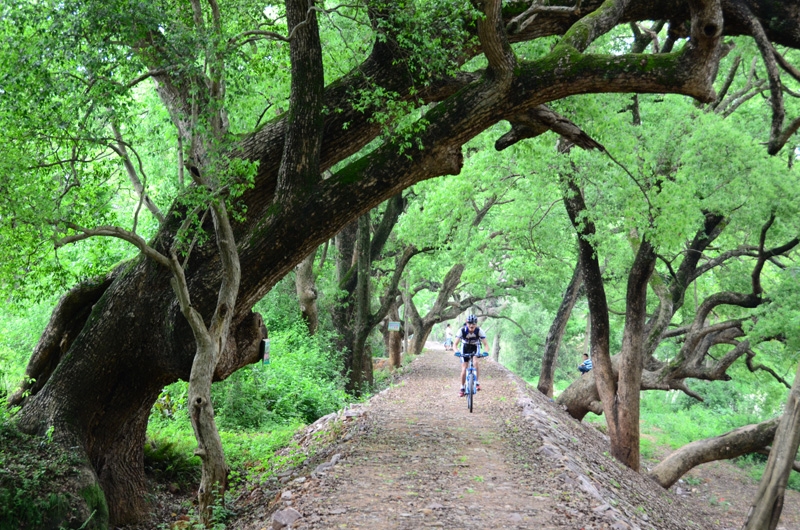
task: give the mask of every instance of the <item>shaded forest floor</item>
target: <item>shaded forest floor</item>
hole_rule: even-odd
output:
[[[276,479],[249,487],[237,500],[234,519],[227,522],[227,528],[254,530],[281,528],[280,519],[295,529],[365,528],[370,529],[464,528],[611,529],[738,529],[758,485],[743,471],[728,463],[711,463],[692,471],[686,480],[666,492],[649,479],[626,469],[607,456],[608,439],[596,429],[576,422],[554,404],[504,368],[483,358],[481,362],[481,391],[477,396],[474,414],[467,411],[465,400],[457,396],[458,359],[440,349],[431,349],[408,366],[401,381],[366,403],[322,419],[298,435],[296,449],[311,448],[312,457],[300,467],[287,469]],[[800,494],[789,492],[780,529],[800,528]]]

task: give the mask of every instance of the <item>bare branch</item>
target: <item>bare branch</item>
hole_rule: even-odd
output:
[[[742,59],[741,55],[737,55],[735,58],[733,63],[723,84],[718,93],[716,101],[711,104],[709,108],[716,110],[725,98],[726,95],[735,78],[738,69],[741,63]]]
[[[140,180],[127,152],[126,145],[119,129],[112,119],[111,125],[117,144],[110,146],[121,158],[129,178],[134,188],[140,199],[139,207],[143,202],[160,223],[165,223],[165,217],[146,192],[145,190],[146,182],[146,174],[144,171],[141,159],[135,151],[140,171],[145,179],[145,184]],[[134,223],[133,231],[136,231],[136,224]]]
[[[132,244],[138,248],[141,252],[158,263],[168,268],[172,269],[171,263],[169,259],[148,245],[142,237],[137,234],[115,226],[102,226],[91,229],[87,229],[79,226],[73,223],[63,222],[61,224],[76,232],[75,234],[61,238],[54,243],[56,249],[72,243],[98,236],[102,236],[119,238]]]
[[[312,13],[316,12],[328,15],[336,12],[341,8],[345,7],[350,8],[358,8],[363,6],[348,4],[341,4],[332,8],[327,9],[317,6],[312,6],[308,8],[305,20],[294,27],[288,36],[272,31],[262,30],[250,30],[240,33],[228,40],[229,44],[236,47],[261,40],[270,39],[285,42],[290,42],[298,29],[308,24]]]
[[[763,290],[760,281],[760,277],[763,267],[767,260],[774,257],[785,253],[791,250],[800,243],[800,238],[795,238],[783,245],[768,250],[764,250],[767,233],[775,219],[774,212],[762,228],[759,242],[758,253],[758,260],[752,274],[753,295],[761,296]]]
[[[754,364],[753,359],[756,354],[752,349],[748,349],[746,353],[746,364],[748,368],[751,372],[761,371],[765,371],[771,375],[779,382],[785,386],[791,389],[791,385],[782,377],[776,373],[773,369],[762,364]]]
[[[549,6],[538,4],[534,1],[531,6],[524,12],[511,20],[506,26],[506,31],[510,34],[520,33],[526,29],[536,18],[538,14],[543,13],[571,15],[580,15],[581,0],[577,0],[577,5],[573,7],[565,6]]]
[[[752,283],[752,292],[756,295],[761,295],[763,291],[760,281],[760,275],[766,260],[764,253],[764,249],[767,233],[775,220],[775,213],[772,212],[769,218],[762,227],[759,240],[758,251],[758,260],[751,275]]]
[[[776,60],[779,65],[796,80],[800,82],[800,70],[795,67],[785,59],[786,58],[773,48],[773,52]]]
[[[156,70],[151,70],[135,78],[128,82],[125,86],[126,90],[134,87],[143,81],[147,79],[152,77],[164,75],[169,72],[169,69],[154,69]]]
[[[507,320],[511,322],[516,326],[518,327],[520,331],[525,337],[529,339],[531,338],[531,334],[526,332],[523,326],[518,323],[514,320],[509,317],[502,315],[491,315],[493,319],[494,318]]]
[[[758,47],[766,67],[770,90],[770,104],[772,108],[772,120],[768,150],[769,154],[775,155],[781,150],[788,140],[800,127],[800,118],[793,121],[786,130],[782,130],[785,118],[785,109],[783,99],[783,90],[778,67],[779,62],[795,79],[800,73],[781,57],[774,48],[760,22],[743,3],[738,3],[735,8],[745,22],[749,26],[750,32]]]
[[[704,265],[696,269],[689,279],[689,284],[710,270],[722,264],[730,259],[743,256],[754,257],[758,256],[756,246],[741,246],[736,249],[723,253],[713,259],[708,260]]]
[[[689,332],[691,328],[688,326],[684,326],[674,329],[665,331],[662,335],[662,339],[665,338],[670,338],[679,336],[684,335]]]
[[[586,150],[597,149],[605,152],[604,146],[592,138],[577,125],[570,120],[553,111],[545,105],[540,105],[528,111],[517,115],[513,119],[509,120],[513,129],[498,139],[495,144],[495,149],[500,151],[524,139],[536,137],[551,130],[573,144]]]
[[[769,456],[771,452],[771,447],[767,447],[765,448],[754,452],[764,455]],[[792,469],[795,471],[800,472],[800,461],[794,461],[792,465]]]

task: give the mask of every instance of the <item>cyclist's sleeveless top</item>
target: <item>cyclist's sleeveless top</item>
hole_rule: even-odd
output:
[[[477,352],[481,339],[486,339],[485,335],[479,327],[477,327],[471,332],[467,326],[465,326],[459,330],[459,336],[464,344],[463,349],[463,353],[472,353]]]

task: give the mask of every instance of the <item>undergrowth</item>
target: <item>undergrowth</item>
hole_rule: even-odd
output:
[[[659,446],[675,450],[691,442],[720,435],[742,426],[762,422],[776,414],[777,407],[764,400],[757,400],[737,392],[736,388],[723,382],[695,382],[691,385],[700,389],[705,399],[699,402],[681,393],[656,391],[642,392],[640,421],[641,427],[640,450],[642,458],[653,459]],[[734,464],[745,470],[754,481],[760,480],[765,468],[767,457],[759,454],[751,454],[731,460]],[[589,413],[584,420],[604,430],[606,418]],[[800,473],[792,471],[786,488],[800,491]]]
[[[69,484],[81,481],[81,470],[85,463],[54,441],[52,429],[44,436],[32,436],[20,433],[4,411],[0,417],[0,530],[63,528],[85,529],[106,528],[108,523],[108,511],[101,491],[98,496],[93,494],[97,488],[85,487],[80,490],[83,499],[74,495]]]
[[[231,469],[231,486],[258,477],[262,480],[288,465],[299,465],[304,457],[298,452],[277,453],[290,443],[293,435],[300,427],[341,408],[350,401],[340,372],[341,356],[330,348],[334,341],[325,331],[310,337],[304,323],[297,321],[271,335],[270,364],[260,363],[243,368],[224,381],[212,386],[212,399],[217,424],[228,464]],[[152,477],[160,482],[170,484],[172,490],[187,490],[199,480],[200,459],[192,454],[196,444],[186,405],[188,382],[177,382],[165,388],[153,409],[148,426],[148,440],[146,448],[146,466]]]

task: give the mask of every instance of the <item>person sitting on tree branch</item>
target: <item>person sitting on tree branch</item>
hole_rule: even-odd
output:
[[[583,374],[589,372],[593,367],[592,362],[587,353],[583,353],[583,362],[578,365],[578,370]]]

